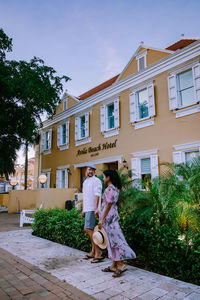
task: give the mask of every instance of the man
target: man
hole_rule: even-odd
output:
[[[87,176],[83,184],[83,208],[82,217],[85,217],[85,223],[84,230],[88,235],[90,238],[92,246],[92,248],[91,252],[87,254],[84,258],[84,259],[88,259],[93,258],[92,263],[96,263],[100,262],[103,258],[101,249],[93,242],[93,238],[92,238],[94,230],[96,219],[99,215],[99,210],[101,202],[102,185],[101,180],[96,177],[95,176],[95,172],[96,168],[94,165],[90,164],[87,167],[86,174]]]

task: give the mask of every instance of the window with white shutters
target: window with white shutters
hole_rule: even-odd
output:
[[[48,154],[50,151],[52,147],[52,129],[50,129],[46,131],[42,131],[41,134],[41,152],[45,152],[43,153]]]
[[[199,63],[192,68],[193,74],[194,87],[195,97],[195,102],[198,103],[200,102],[200,63]]]
[[[120,124],[119,105],[119,99],[118,97],[114,99],[101,106],[100,111],[100,121],[101,131],[103,134],[109,131],[115,131],[119,128]],[[106,136],[105,134],[104,136]],[[111,133],[112,135],[112,132]]]
[[[90,142],[91,139],[89,137],[89,128],[90,126],[89,121],[89,117],[90,113],[88,112],[87,112],[83,114],[75,117],[75,142],[76,146],[78,146],[82,144]]]
[[[69,120],[66,121],[66,122],[62,124],[57,127],[57,145],[59,149],[60,147],[60,150],[64,150],[69,148]]]
[[[129,95],[130,113],[130,121],[132,124],[145,120],[145,121],[149,118],[153,118],[155,115],[155,102],[154,91],[154,87],[153,83],[151,83],[141,89],[142,90],[138,89],[134,91]],[[146,123],[147,126],[153,124],[150,124]]]
[[[66,169],[59,169],[61,170],[57,170],[56,173],[56,188],[68,188],[68,170]]]

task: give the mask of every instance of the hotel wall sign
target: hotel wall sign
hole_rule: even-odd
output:
[[[112,148],[116,148],[117,144],[117,139],[113,142],[107,143],[109,142],[103,143],[99,143],[97,146],[91,147],[92,146],[88,147],[84,147],[84,148],[77,151],[77,156],[83,155],[86,154],[90,154],[91,156],[95,156],[99,154],[100,150],[101,151],[107,150]]]

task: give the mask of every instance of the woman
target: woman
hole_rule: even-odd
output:
[[[103,178],[104,182],[107,186],[104,193],[102,205],[100,215],[100,220],[98,226],[100,230],[103,227],[107,234],[108,238],[108,256],[112,261],[112,265],[109,267],[102,270],[104,272],[114,272],[113,277],[119,277],[127,269],[123,260],[134,259],[136,258],[134,251],[130,248],[126,241],[119,224],[119,220],[118,209],[117,204],[119,195],[119,191],[121,188],[121,182],[119,176],[117,172],[112,170],[107,170],[103,172]]]

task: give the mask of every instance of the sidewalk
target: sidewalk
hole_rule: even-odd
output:
[[[0,300],[13,299],[28,299],[32,300],[45,299],[51,300],[62,299],[91,300],[94,298],[80,291],[66,282],[62,281],[48,273],[38,268],[0,248]]]
[[[66,280],[66,282],[88,294],[93,296],[94,298],[102,300],[106,299],[115,300],[127,300],[131,299],[140,300],[152,300],[156,299],[165,300],[181,299],[200,300],[200,286],[187,283],[157,274],[133,267],[128,266],[128,271],[121,277],[116,279],[112,278],[112,275],[101,272],[101,268],[109,265],[109,260],[105,260],[102,264],[92,264],[88,261],[82,260],[84,252],[43,239],[31,235],[31,229],[20,230],[5,232],[0,232],[0,243],[1,247],[18,257],[46,272],[47,271],[60,280]]]

